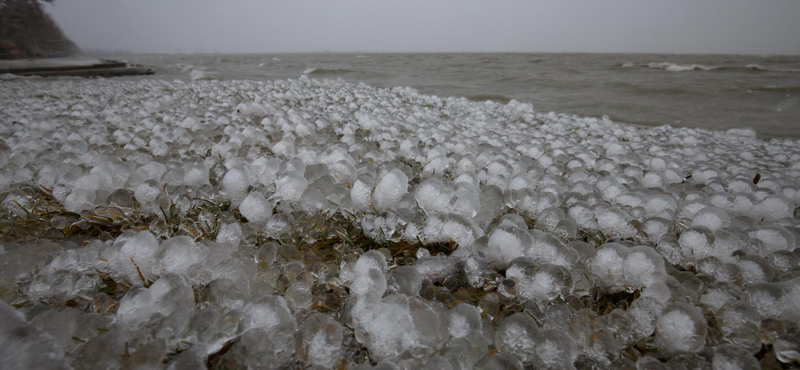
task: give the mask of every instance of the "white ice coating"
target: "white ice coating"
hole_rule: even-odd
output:
[[[85,241],[17,241],[0,243],[0,300],[8,325],[0,329],[0,351],[20,351],[17,363],[36,369],[32,351],[47,352],[50,368],[197,368],[218,354],[247,368],[313,367],[368,367],[367,357],[383,368],[465,369],[510,366],[568,368],[577,362],[600,369],[645,367],[664,358],[687,368],[712,355],[715,368],[748,368],[763,343],[776,349],[777,361],[792,363],[800,319],[799,256],[800,143],[787,139],[758,140],[753,130],[712,131],[703,129],[630,126],[603,119],[534,111],[532,104],[481,102],[425,95],[411,88],[378,88],[336,80],[216,81],[212,71],[189,66],[194,81],[13,80],[0,83],[0,210],[4,227],[34,220],[60,231],[81,228],[94,237]],[[322,225],[329,219],[345,220],[376,245],[324,263],[296,246],[344,234],[344,225]],[[42,193],[64,208],[64,215],[47,214],[35,194]],[[629,359],[637,342],[656,347],[659,355]],[[32,348],[11,340],[9,329],[39,326],[26,332]],[[346,247],[354,241],[343,237],[337,243],[317,245],[321,253]],[[93,233],[92,222],[123,228],[112,235]],[[401,260],[383,246],[410,248],[413,257]],[[706,322],[717,320],[723,336],[707,334]],[[731,345],[748,349],[744,356],[729,349]],[[445,245],[457,248],[448,255],[440,252]]]

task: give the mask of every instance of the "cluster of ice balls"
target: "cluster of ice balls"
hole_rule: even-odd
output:
[[[638,128],[601,119],[535,112],[529,103],[499,104],[423,95],[410,88],[379,89],[342,82],[302,79],[283,81],[4,82],[0,89],[0,195],[5,217],[24,217],[35,208],[35,199],[19,186],[47,188],[66,210],[120,219],[138,212],[155,216],[149,231],[127,230],[110,242],[1,244],[3,321],[0,343],[20,364],[50,368],[142,367],[198,368],[223,349],[247,368],[276,368],[297,362],[325,368],[368,362],[346,351],[351,336],[381,368],[599,368],[712,367],[720,369],[758,368],[755,354],[772,345],[774,361],[789,363],[800,361],[799,221],[796,207],[800,202],[800,144],[791,140],[760,141],[749,130],[712,131],[672,127]],[[378,242],[457,243],[459,248],[448,256],[420,252],[409,266],[395,266],[391,256],[374,250],[333,264],[309,261],[290,244],[251,244],[253,234],[278,240],[294,230],[297,214],[351,214],[367,236]],[[184,216],[198,199],[228,201],[248,222],[222,221],[215,240],[199,240],[183,229],[171,234],[163,227],[170,211]],[[321,287],[345,286],[349,294],[342,312],[330,314],[313,309]],[[132,286],[119,303],[98,290],[105,276]],[[460,286],[485,292],[478,305],[452,303],[451,292]],[[594,299],[619,294],[635,296],[631,304],[593,311]],[[204,214],[188,231],[219,221]],[[63,305],[85,298],[90,313]],[[13,336],[14,328],[26,328],[25,340]],[[627,351],[635,346],[653,349],[643,354]]]

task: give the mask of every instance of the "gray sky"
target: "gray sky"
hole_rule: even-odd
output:
[[[84,49],[123,50],[138,52],[266,52],[433,52],[472,51],[495,52],[614,52],[800,54],[800,1],[796,0],[522,0],[170,0],[58,0],[47,8],[69,37]]]

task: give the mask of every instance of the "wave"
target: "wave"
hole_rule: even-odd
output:
[[[665,62],[652,62],[645,65],[649,68],[654,69],[661,69],[673,72],[695,71],[697,70],[704,71],[708,71],[720,68],[719,67],[713,66],[709,66],[698,64],[680,64]]]
[[[356,71],[348,69],[336,69],[334,68],[330,69],[315,67],[311,67],[304,70],[302,74],[307,75],[311,75],[334,74],[338,74],[355,73]]]
[[[189,78],[193,81],[202,80],[214,80],[218,79],[216,71],[211,71],[204,69],[200,68],[196,68],[191,70],[189,74]]]
[[[506,104],[512,100],[512,98],[503,95],[497,94],[478,94],[465,97],[469,100],[479,102],[488,101],[486,100],[500,102]]]
[[[759,86],[755,87],[751,87],[747,89],[753,91],[770,92],[774,92],[790,94],[800,94],[800,86]]]
[[[743,67],[739,66],[711,66],[699,64],[682,64],[667,62],[654,62],[639,64],[629,62],[621,64],[616,64],[616,67],[623,68],[628,68],[641,67],[653,69],[659,69],[674,72],[701,71],[725,71],[734,70],[745,71],[768,72],[791,73],[800,73],[800,69],[769,68],[759,64],[748,64]]]
[[[757,64],[749,64],[745,67],[748,69],[759,71],[764,71],[768,70],[767,68],[761,65]]]

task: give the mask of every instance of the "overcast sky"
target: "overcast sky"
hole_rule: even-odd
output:
[[[68,36],[83,49],[124,50],[139,52],[214,52],[223,53],[246,52],[445,52],[468,51],[497,52],[631,52],[688,53],[800,54],[800,0],[523,0],[156,0],[56,0],[56,5],[46,7]]]

